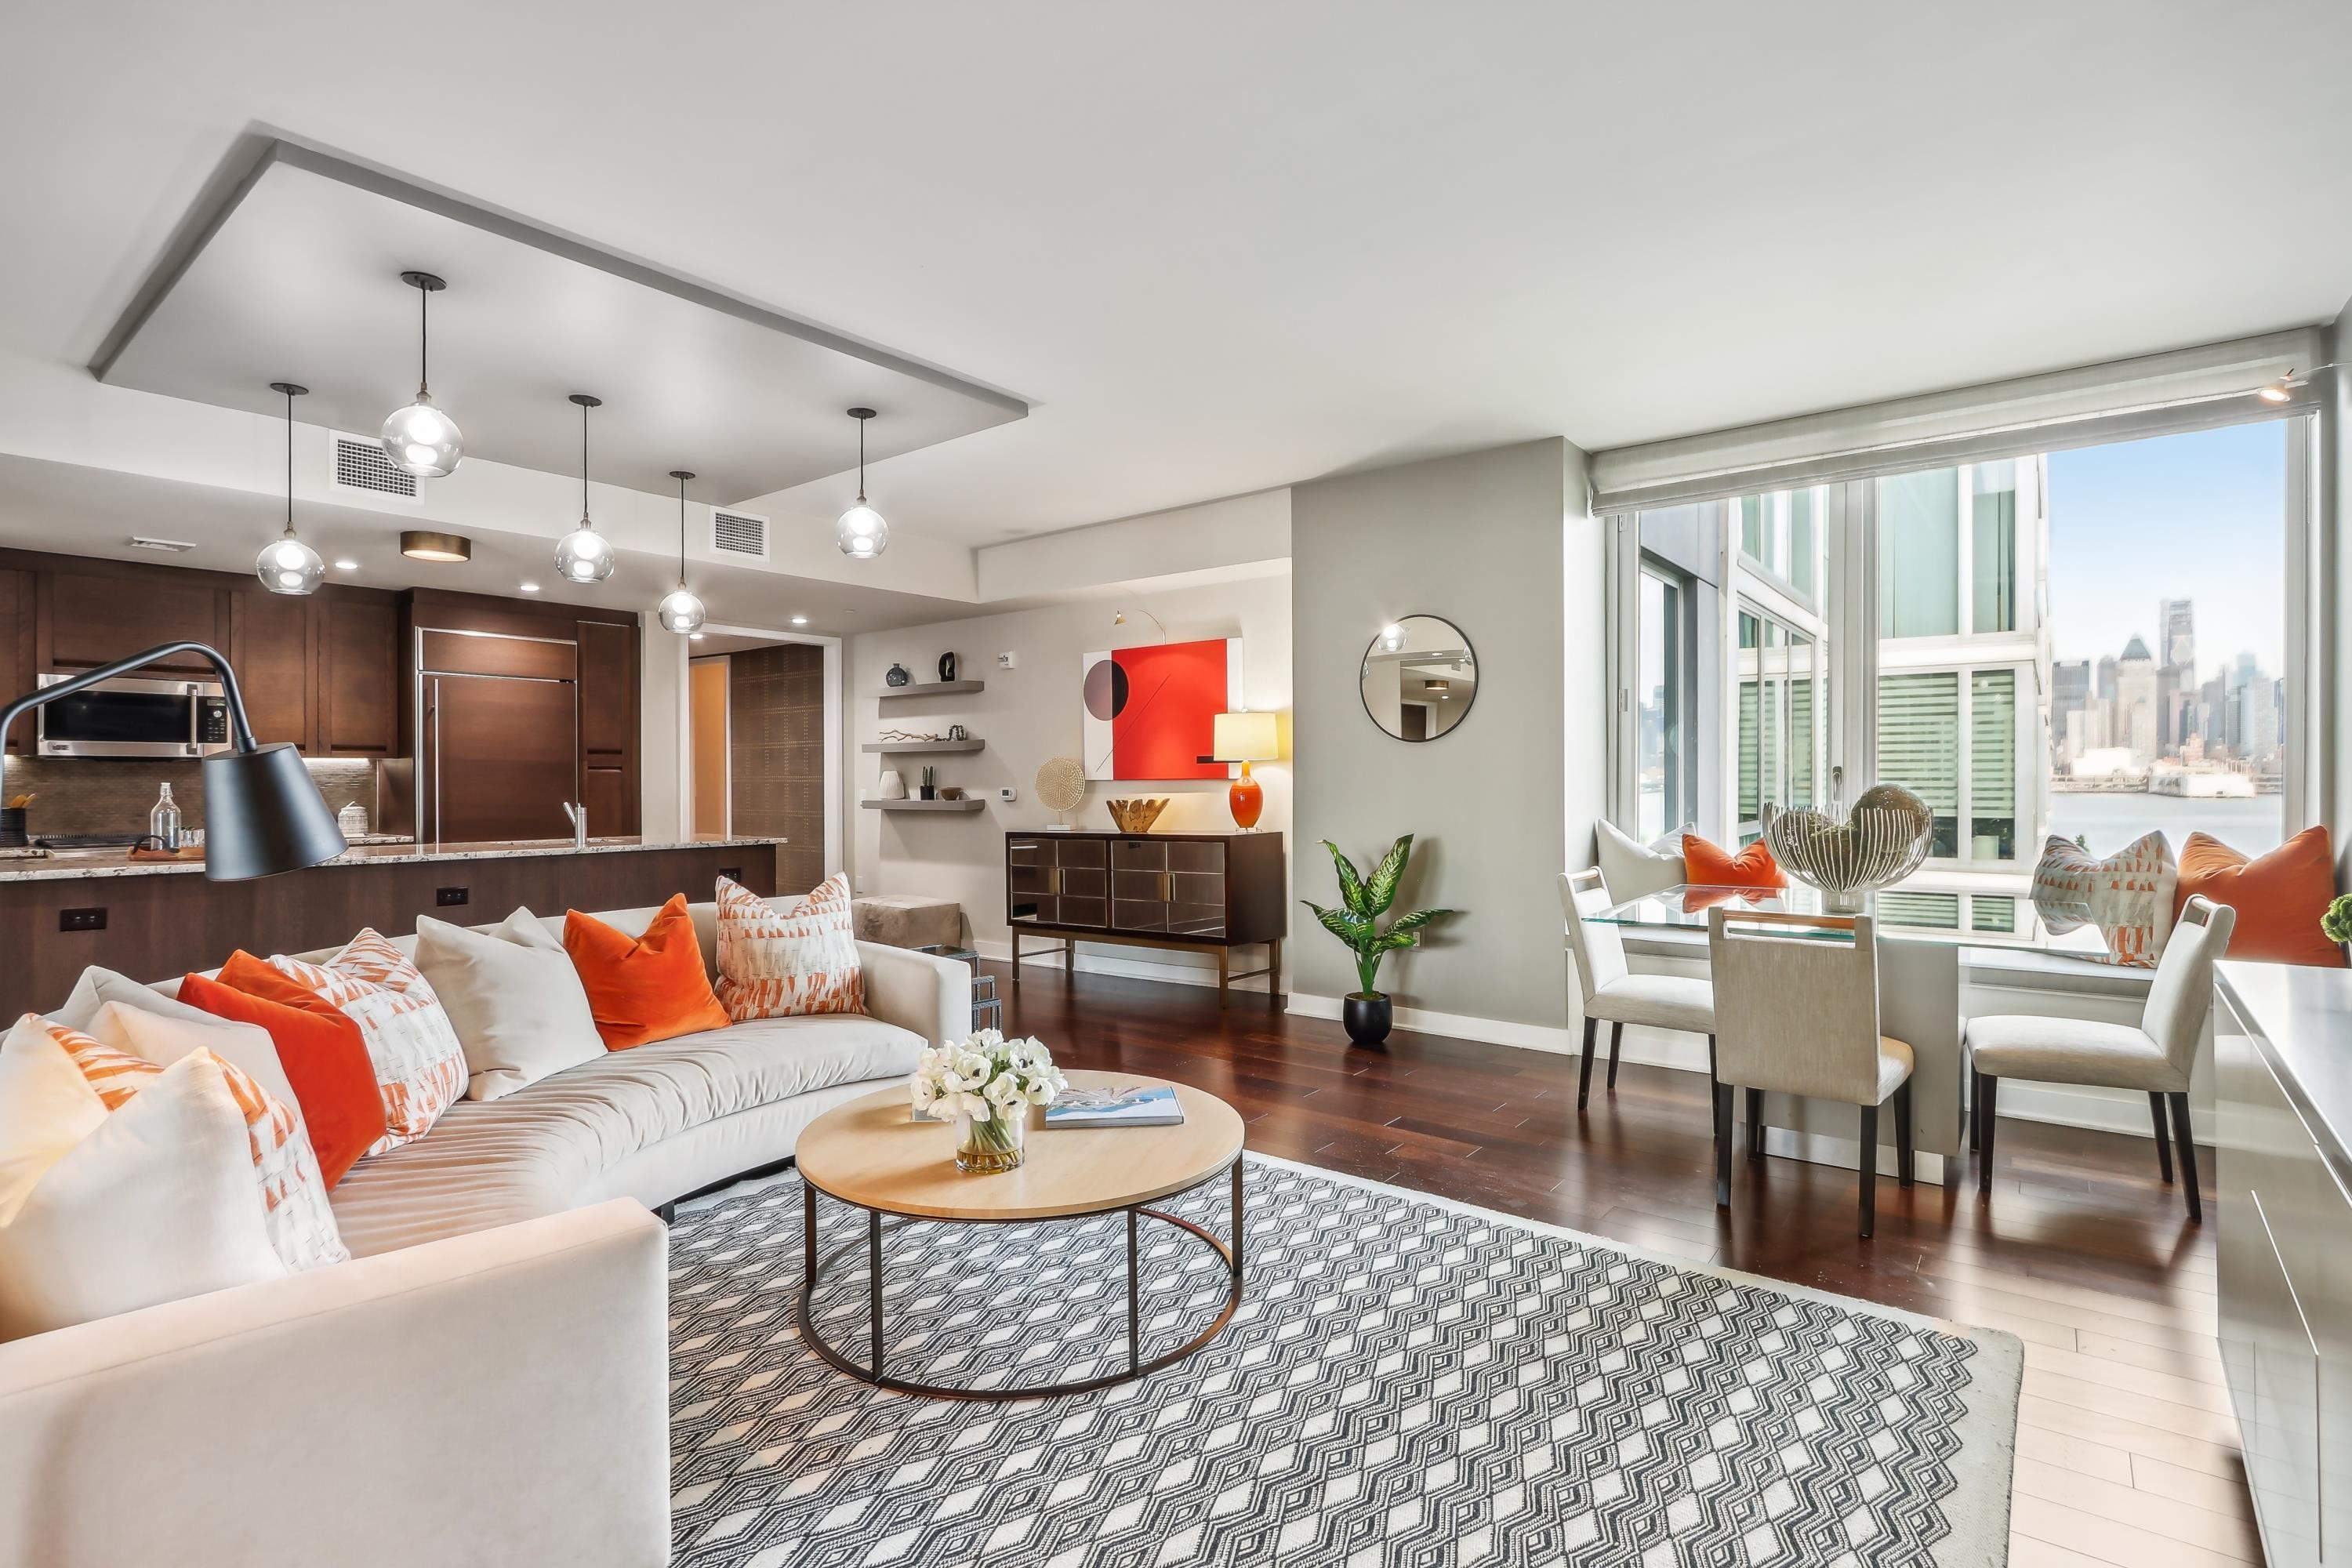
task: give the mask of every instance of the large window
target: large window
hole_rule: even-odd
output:
[[[1651,836],[1687,820],[1722,843],[1756,837],[1764,805],[1800,806],[1826,800],[1832,765],[1843,767],[1847,805],[1869,779],[1910,787],[1930,805],[1935,826],[1927,865],[1879,909],[1898,923],[2043,942],[2030,904],[2030,871],[2053,834],[2108,855],[2148,832],[2163,832],[2177,854],[2196,829],[2252,855],[2282,842],[2296,767],[2298,696],[2288,673],[2302,620],[2288,597],[2290,553],[2305,536],[2290,515],[2309,423],[2293,416],[2198,432],[1884,474],[1870,479],[1679,505],[1631,516],[1641,575],[1617,658],[1634,663],[1637,718],[1616,731],[1637,753],[1619,770],[1621,815]]]

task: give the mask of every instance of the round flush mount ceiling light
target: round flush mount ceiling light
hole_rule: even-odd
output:
[[[877,416],[876,409],[860,406],[846,410],[847,416],[858,421],[859,441],[859,482],[856,503],[842,514],[836,522],[836,540],[840,551],[855,559],[870,560],[879,555],[887,547],[889,528],[880,513],[867,503],[865,480],[866,422]]]
[[[286,512],[282,536],[264,548],[256,561],[257,577],[270,592],[289,595],[308,595],[315,591],[325,574],[325,564],[317,552],[297,537],[293,519],[293,398],[308,394],[308,388],[287,382],[270,383],[271,389],[285,397],[286,470]]]
[[[388,458],[399,470],[419,478],[443,478],[452,472],[463,457],[462,435],[454,421],[431,401],[426,375],[427,355],[426,310],[431,293],[446,289],[446,281],[431,273],[406,270],[401,280],[418,290],[420,308],[420,378],[416,400],[388,416],[381,430],[381,442]]]
[[[672,470],[670,475],[679,482],[679,573],[677,587],[663,599],[657,608],[657,617],[665,628],[676,634],[698,636],[707,618],[706,609],[701,600],[688,589],[686,580],[687,482],[696,476],[688,470]]]
[[[470,560],[472,547],[470,538],[446,532],[413,530],[403,531],[400,536],[401,553],[407,558],[436,563],[460,563]]]
[[[595,531],[589,511],[588,411],[601,405],[601,399],[586,394],[573,394],[569,400],[582,410],[582,471],[583,510],[579,526],[559,542],[554,556],[555,568],[568,581],[584,584],[603,582],[612,575],[617,563],[609,542]]]

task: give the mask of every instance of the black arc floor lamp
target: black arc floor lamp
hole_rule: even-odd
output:
[[[236,676],[226,659],[212,647],[189,640],[159,646],[18,699],[0,711],[0,740],[21,714],[181,653],[196,653],[217,671],[228,704],[233,750],[205,757],[202,763],[205,834],[205,872],[208,880],[246,880],[309,867],[345,852],[347,843],[294,745],[257,743]],[[5,748],[0,746],[0,784],[5,784]]]

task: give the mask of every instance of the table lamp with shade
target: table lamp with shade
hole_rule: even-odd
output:
[[[208,880],[245,880],[311,866],[343,853],[347,844],[296,747],[283,743],[262,745],[254,737],[236,677],[224,656],[201,643],[184,641],[163,644],[18,699],[0,710],[0,738],[19,715],[181,653],[193,653],[209,662],[218,675],[228,708],[232,749],[203,758],[205,830],[205,870]],[[5,750],[0,748],[0,784],[5,784]]]
[[[1250,763],[1279,759],[1277,717],[1272,712],[1236,711],[1216,714],[1214,720],[1213,755],[1214,761],[1241,763],[1241,773],[1230,784],[1229,805],[1236,826],[1245,831],[1255,831],[1264,806],[1263,788],[1251,774]]]

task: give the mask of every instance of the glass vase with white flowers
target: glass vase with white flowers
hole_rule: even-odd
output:
[[[944,1120],[952,1115],[957,1126],[956,1164],[961,1171],[976,1173],[1009,1171],[1022,1164],[1030,1107],[1050,1105],[1067,1084],[1045,1047],[1034,1037],[1008,1040],[996,1029],[982,1029],[956,1044],[923,1050],[909,1083],[910,1099],[917,1113]]]

